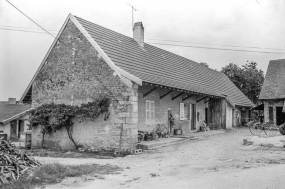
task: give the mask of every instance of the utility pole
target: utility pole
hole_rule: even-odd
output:
[[[134,23],[134,19],[133,10],[137,11],[133,6],[128,3],[127,3],[130,7],[131,5],[132,11],[132,28],[133,30]]]

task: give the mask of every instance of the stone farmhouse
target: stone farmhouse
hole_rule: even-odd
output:
[[[285,84],[284,86],[285,80],[285,60],[283,59],[281,60],[271,60],[269,63],[265,78],[260,95],[259,100],[260,98],[263,102],[264,103],[260,106],[264,106],[264,122],[274,121],[277,125],[282,125],[285,121]]]
[[[253,104],[225,75],[188,59],[148,44],[144,42],[144,28],[141,22],[135,23],[133,30],[133,38],[123,35],[70,14],[63,25],[60,31],[20,100],[21,103],[27,103],[35,107],[45,103],[60,103],[76,105],[92,101],[97,95],[108,94],[113,100],[109,108],[111,113],[109,119],[105,122],[102,117],[96,120],[79,123],[75,122],[73,130],[74,134],[74,139],[79,144],[96,147],[111,148],[121,147],[127,149],[135,146],[138,138],[138,130],[151,131],[159,124],[168,125],[169,113],[174,116],[174,129],[181,129],[184,133],[195,132],[199,130],[199,123],[202,119],[209,125],[210,129],[227,129],[241,124],[243,120],[249,120],[249,111]],[[46,137],[46,146],[53,148],[73,148],[73,144],[68,138],[66,132],[62,131]],[[33,129],[32,145],[38,147],[41,143],[42,137],[38,129]]]

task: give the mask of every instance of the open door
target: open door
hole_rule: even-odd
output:
[[[191,104],[191,130],[196,130],[196,104]]]

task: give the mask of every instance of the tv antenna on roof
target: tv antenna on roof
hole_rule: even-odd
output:
[[[133,6],[128,3],[127,4],[132,7],[132,28],[133,30],[134,23],[134,19],[133,10],[137,11]]]

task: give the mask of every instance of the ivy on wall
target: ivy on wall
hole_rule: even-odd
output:
[[[108,108],[110,104],[110,99],[105,96],[98,98],[91,102],[85,104],[81,104],[81,106],[74,106],[62,104],[53,104],[55,103],[45,104],[41,105],[31,112],[31,115],[29,119],[30,123],[30,129],[39,125],[41,126],[41,132],[43,136],[42,147],[44,147],[44,140],[45,134],[52,134],[61,129],[64,128],[66,129],[68,136],[73,143],[77,150],[78,144],[74,141],[73,136],[73,118],[79,118],[77,119],[79,122],[83,122],[87,120],[94,120],[100,116],[100,115],[105,114],[104,120],[106,121],[109,117],[110,113]]]

